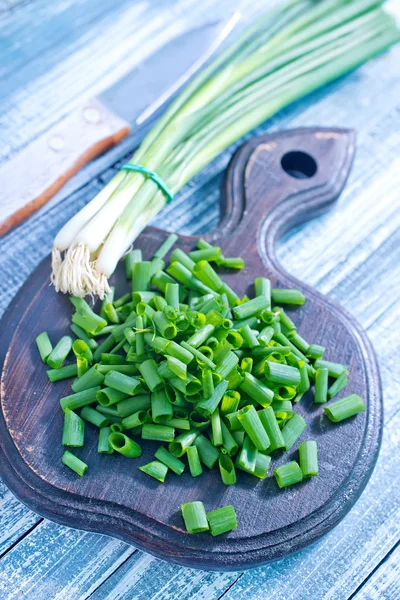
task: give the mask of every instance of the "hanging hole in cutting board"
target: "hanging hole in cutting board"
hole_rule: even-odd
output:
[[[284,171],[289,175],[297,179],[305,179],[313,177],[317,170],[317,164],[314,158],[306,152],[300,151],[290,151],[283,155],[281,161],[281,165]]]

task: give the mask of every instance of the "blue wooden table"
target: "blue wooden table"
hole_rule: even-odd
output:
[[[83,600],[128,599],[187,600],[245,600],[400,599],[400,412],[399,407],[400,305],[400,46],[349,76],[293,106],[259,128],[256,133],[312,125],[352,127],[357,130],[358,150],[353,172],[343,195],[332,212],[289,233],[280,245],[279,256],[287,270],[342,303],[365,327],[377,351],[383,381],[385,414],[383,444],[375,471],[364,493],[346,518],[321,541],[293,556],[244,573],[207,573],[171,565],[105,536],[72,530],[49,522],[28,510],[0,483],[0,600]],[[85,96],[97,93],[178,32],[236,10],[243,10],[243,22],[250,20],[266,3],[259,0],[115,0],[111,3],[92,0],[0,0],[0,107],[0,161],[12,154],[71,110]],[[46,207],[0,241],[0,312],[4,310],[24,280],[50,251],[55,232],[113,175],[115,166],[132,147],[129,137],[118,147],[85,168]],[[205,233],[218,223],[218,198],[223,172],[232,152],[232,148],[203,171],[156,220],[156,225],[186,233]],[[394,9],[400,17],[400,7],[396,1]]]

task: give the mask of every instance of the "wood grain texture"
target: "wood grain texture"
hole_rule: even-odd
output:
[[[358,325],[337,307],[283,272],[275,258],[275,244],[285,230],[326,210],[339,194],[347,178],[354,153],[354,137],[351,132],[340,130],[306,129],[256,138],[244,145],[233,157],[227,174],[221,209],[223,216],[219,227],[210,238],[218,242],[227,256],[239,252],[246,257],[247,266],[240,274],[225,273],[224,278],[240,294],[249,293],[255,276],[264,274],[271,278],[274,287],[302,287],[309,301],[295,314],[302,336],[328,347],[328,358],[349,364],[351,389],[361,394],[368,406],[368,412],[339,426],[330,424],[314,406],[311,394],[298,407],[311,428],[302,435],[318,439],[322,477],[282,493],[271,478],[258,487],[245,476],[230,490],[218,485],[218,474],[211,472],[201,482],[186,475],[163,486],[150,482],[140,473],[130,477],[123,460],[106,466],[107,457],[98,457],[94,431],[90,433],[88,442],[80,456],[92,466],[88,476],[78,480],[60,466],[59,457],[54,451],[54,441],[62,426],[62,415],[56,399],[68,393],[69,382],[50,385],[34,349],[28,345],[22,347],[20,335],[33,339],[45,328],[54,339],[68,328],[70,311],[68,299],[57,294],[48,286],[49,266],[46,260],[28,281],[5,316],[2,345],[5,349],[12,335],[4,365],[2,383],[2,414],[9,433],[4,430],[4,459],[3,477],[17,495],[38,512],[59,522],[120,537],[159,556],[187,565],[212,569],[235,569],[246,568],[286,555],[314,541],[339,521],[351,507],[364,487],[374,465],[380,441],[381,420],[380,387],[375,358],[368,340]],[[236,508],[241,527],[225,539],[215,540],[205,536],[189,536],[182,531],[179,503],[195,498],[203,500],[210,509],[231,502]],[[165,235],[149,228],[137,241],[146,258],[150,258]],[[297,179],[283,169],[289,156],[297,157],[290,167],[299,172],[310,161],[315,170],[308,179]],[[195,239],[182,237],[179,245],[188,251],[194,244]],[[122,264],[114,281],[121,290],[124,277]],[[145,445],[144,460],[149,460],[157,445]],[[267,506],[270,519],[254,518],[264,513]],[[285,462],[287,458],[281,456],[276,464]],[[113,471],[112,481],[108,475],[111,467]],[[35,401],[26,402],[27,394]]]
[[[382,450],[371,481],[353,511],[321,541],[289,558],[274,563],[267,568],[249,572],[245,582],[254,581],[249,596],[257,599],[257,584],[272,600],[287,600],[294,588],[303,600],[320,600],[330,595],[331,585],[337,583],[338,598],[349,599],[400,538],[398,504],[400,478],[393,482],[388,469],[400,469],[392,455],[399,455],[398,401],[400,344],[397,332],[400,307],[400,289],[395,285],[399,277],[400,245],[394,243],[392,233],[400,227],[398,196],[400,168],[394,168],[399,144],[400,48],[396,48],[366,65],[362,69],[289,108],[259,127],[255,133],[319,124],[350,127],[357,129],[357,151],[353,172],[337,204],[327,214],[286,234],[278,246],[278,258],[289,272],[337,300],[360,321],[367,330],[378,356],[383,382],[386,425]],[[159,15],[165,27],[165,36],[170,35],[172,21],[187,29],[214,15],[238,8],[248,18],[266,5],[259,0],[250,4],[246,0],[190,2],[186,1],[140,3],[141,13],[127,12],[126,20],[122,17],[124,8],[138,8],[127,0],[106,4],[88,0],[66,0],[61,4],[33,0],[2,16],[0,43],[8,73],[2,80],[7,104],[1,119],[3,156],[26,143],[57,120],[90,93],[94,94],[120,76],[110,65],[114,62],[123,73],[160,42]],[[103,565],[98,549],[98,535],[73,532],[85,540],[88,550],[79,556],[79,565],[68,549],[68,529],[47,522],[53,537],[25,535],[35,515],[7,493],[0,516],[2,532],[13,527],[12,543],[23,537],[3,559],[4,570],[12,585],[0,589],[16,598],[47,600],[50,581],[56,598],[78,600],[88,597],[84,577],[81,582],[76,569],[84,571],[94,556]],[[62,225],[115,173],[111,166],[131,152],[136,143],[130,136],[117,147],[84,168],[38,213],[0,241],[0,313],[4,310],[24,281],[51,249],[52,239]],[[121,565],[116,558],[114,575],[105,582],[99,569],[97,598],[112,597],[112,589],[123,576],[126,593],[131,598],[144,586],[148,598],[170,599],[175,588],[181,600],[216,600],[233,581],[223,574],[192,571],[152,559],[153,568],[134,568],[135,555]],[[219,215],[218,200],[221,177],[231,154],[231,148],[205,169],[154,222],[160,227],[187,233],[205,233],[217,226]],[[39,68],[41,53],[50,77],[44,78]],[[242,598],[247,586],[236,592],[232,586],[233,599]],[[115,542],[107,538],[102,553]],[[36,553],[37,560],[27,560],[31,553]],[[59,102],[57,89],[66,103]]]
[[[23,221],[46,203],[82,166],[122,140],[130,132],[130,125],[111,111],[98,100],[94,98],[85,102],[61,121],[37,138],[12,158],[5,162],[0,168],[0,180],[8,182],[7,186],[3,186],[0,191],[0,236]]]

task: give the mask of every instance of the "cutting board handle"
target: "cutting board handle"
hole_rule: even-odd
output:
[[[232,158],[227,171],[221,202],[222,219],[217,231],[207,237],[214,242],[220,240],[225,249],[237,254],[258,253],[265,266],[275,261],[275,244],[285,231],[326,211],[341,193],[350,172],[355,150],[355,132],[345,129],[303,128],[254,138],[239,148]]]

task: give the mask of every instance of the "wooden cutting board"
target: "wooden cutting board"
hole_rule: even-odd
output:
[[[239,273],[225,273],[223,277],[240,294],[251,293],[251,284],[256,276],[264,275],[272,280],[274,287],[298,287],[306,294],[307,304],[291,313],[301,335],[313,342],[327,346],[326,358],[349,365],[349,385],[341,395],[357,391],[367,404],[367,411],[340,424],[332,424],[324,417],[322,407],[314,405],[312,392],[305,396],[297,408],[309,425],[300,440],[316,439],[319,447],[320,476],[280,491],[271,475],[263,482],[239,471],[236,486],[223,487],[217,469],[194,479],[186,472],[179,477],[171,473],[162,485],[136,469],[151,459],[158,443],[145,443],[143,456],[136,460],[97,454],[97,434],[89,425],[85,447],[76,452],[90,467],[82,479],[61,465],[61,436],[63,419],[58,399],[69,393],[70,380],[49,384],[34,341],[35,336],[46,329],[54,341],[68,331],[72,309],[68,299],[49,286],[50,260],[46,259],[31,276],[6,311],[0,327],[1,358],[4,363],[1,392],[0,437],[1,458],[0,474],[17,497],[31,509],[52,520],[73,527],[103,533],[121,539],[155,555],[187,566],[217,570],[241,570],[273,560],[296,551],[319,538],[341,520],[354,504],[365,486],[376,462],[382,430],[382,407],[380,381],[375,355],[366,334],[351,316],[333,302],[285,272],[276,258],[275,247],[278,238],[291,227],[327,210],[341,192],[349,173],[354,153],[354,134],[348,130],[300,129],[253,139],[235,153],[228,168],[221,203],[222,223],[207,239],[219,244],[227,256],[242,255],[247,267]],[[231,503],[237,512],[239,526],[234,532],[215,538],[207,534],[189,535],[184,531],[179,504],[192,500],[202,500],[208,510]],[[148,227],[136,243],[148,260],[167,234]],[[119,291],[128,289],[122,265],[112,278]],[[181,236],[177,245],[187,251],[195,245],[196,237]],[[273,460],[274,467],[288,461],[287,454]],[[288,458],[297,458],[293,449]]]

